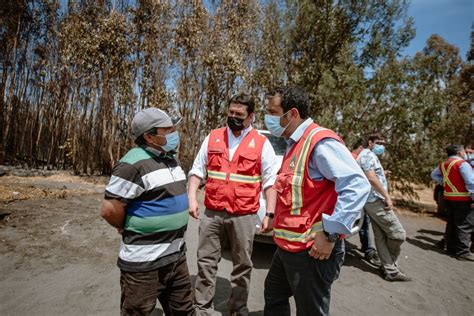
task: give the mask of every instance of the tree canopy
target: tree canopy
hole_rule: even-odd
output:
[[[415,35],[413,20],[407,14],[408,2],[400,0],[337,0],[197,1],[109,0],[94,1],[8,0],[0,5],[1,78],[0,87],[0,162],[19,163],[32,167],[71,168],[78,174],[107,173],[132,143],[129,121],[138,110],[150,106],[159,107],[182,117],[180,157],[185,167],[189,168],[202,140],[210,130],[224,124],[227,102],[237,91],[248,91],[258,98],[257,126],[262,127],[263,95],[269,89],[281,84],[298,84],[310,93],[312,101],[311,115],[315,121],[341,134],[349,146],[357,138],[373,132],[383,132],[388,142],[388,154],[385,162],[400,188],[410,193],[410,183],[429,183],[429,171],[444,157],[444,147],[451,142],[472,146],[473,47],[464,61],[457,48],[435,33],[427,40],[425,48],[412,57],[403,56],[403,52]]]

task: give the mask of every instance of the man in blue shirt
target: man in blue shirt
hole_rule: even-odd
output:
[[[471,165],[465,160],[466,156],[466,152],[463,146],[459,145],[451,145],[446,148],[448,159],[432,171],[431,177],[439,184],[444,186],[444,199],[446,203],[448,214],[448,218],[445,235],[446,241],[446,251],[448,255],[454,256],[459,260],[470,261],[474,261],[474,257],[470,252],[469,246],[474,220],[473,202],[474,198],[474,178]]]
[[[360,211],[364,205],[371,187],[366,178],[347,148],[341,141],[328,137],[318,141],[311,152],[307,152],[309,159],[303,170],[304,176],[302,187],[303,192],[309,192],[305,186],[306,180],[316,183],[329,181],[333,183],[333,190],[327,190],[327,196],[336,191],[335,206],[331,215],[322,213],[322,226],[313,225],[304,235],[304,239],[295,238],[295,233],[291,231],[284,231],[281,236],[282,244],[277,249],[266,279],[264,292],[265,302],[264,315],[290,315],[289,297],[294,296],[298,315],[328,315],[329,311],[331,285],[337,279],[344,257],[344,243],[340,235],[353,233],[353,224],[360,216]],[[285,157],[291,152],[293,147],[300,146],[306,130],[312,128],[313,121],[309,116],[309,97],[304,91],[296,87],[285,87],[274,91],[268,95],[265,122],[269,132],[278,137],[284,137],[287,141],[288,145]],[[299,220],[304,215],[284,215],[283,209],[277,208],[275,212],[275,224],[282,222],[285,216],[288,222]],[[304,251],[290,251],[284,248],[284,238],[295,247],[300,243],[310,245]],[[301,209],[305,208],[304,203],[311,198],[303,195]],[[266,208],[272,211],[274,206],[269,203]],[[285,199],[285,194],[279,193],[279,199]],[[282,205],[280,201],[277,205]]]

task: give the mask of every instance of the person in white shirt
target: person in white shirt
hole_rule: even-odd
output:
[[[359,153],[357,161],[362,169],[365,173],[372,187],[368,200],[364,207],[365,211],[370,217],[374,234],[375,243],[381,262],[381,271],[384,279],[391,282],[402,281],[402,282],[413,280],[401,270],[398,265],[398,261],[401,251],[401,246],[406,239],[406,232],[393,209],[393,203],[390,195],[388,191],[388,184],[384,169],[378,157],[384,154],[385,150],[385,141],[382,135],[378,134],[374,134],[367,138],[368,142],[364,145],[364,149]]]
[[[231,294],[228,304],[230,313],[234,315],[248,315],[247,303],[252,265],[251,256],[259,206],[259,195],[263,193],[269,205],[275,205],[276,192],[272,189],[279,166],[275,161],[275,153],[272,146],[266,137],[258,133],[251,125],[255,118],[253,97],[244,92],[233,97],[229,102],[227,126],[212,131],[203,142],[189,174],[188,191],[190,215],[196,219],[200,218],[198,250],[198,270],[195,287],[195,306],[197,315],[212,315],[215,290],[217,267],[221,257],[221,248],[227,241],[230,245],[232,254],[233,268],[231,275]],[[196,195],[198,187],[207,174],[205,193],[205,212],[199,211]],[[262,233],[270,230],[274,210],[268,210],[261,224]]]

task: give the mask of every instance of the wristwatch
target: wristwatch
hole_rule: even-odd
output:
[[[274,213],[272,212],[267,212],[266,211],[265,216],[267,216],[272,219],[274,218]]]
[[[340,234],[336,233],[328,233],[325,231],[323,231],[325,235],[327,240],[330,242],[336,242],[339,238],[340,240]]]

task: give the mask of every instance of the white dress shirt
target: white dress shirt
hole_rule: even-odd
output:
[[[273,185],[275,181],[277,173],[281,165],[276,162],[276,158],[274,150],[268,139],[266,139],[262,150],[261,159],[261,166],[262,186],[263,190]],[[195,175],[203,179],[207,173],[208,155],[208,150],[209,134],[203,142],[199,151],[194,161],[192,168],[187,176]],[[240,136],[236,137],[227,126],[229,150],[229,158],[231,161],[239,145],[245,137],[251,130],[252,126],[250,125],[249,127],[243,130]]]

